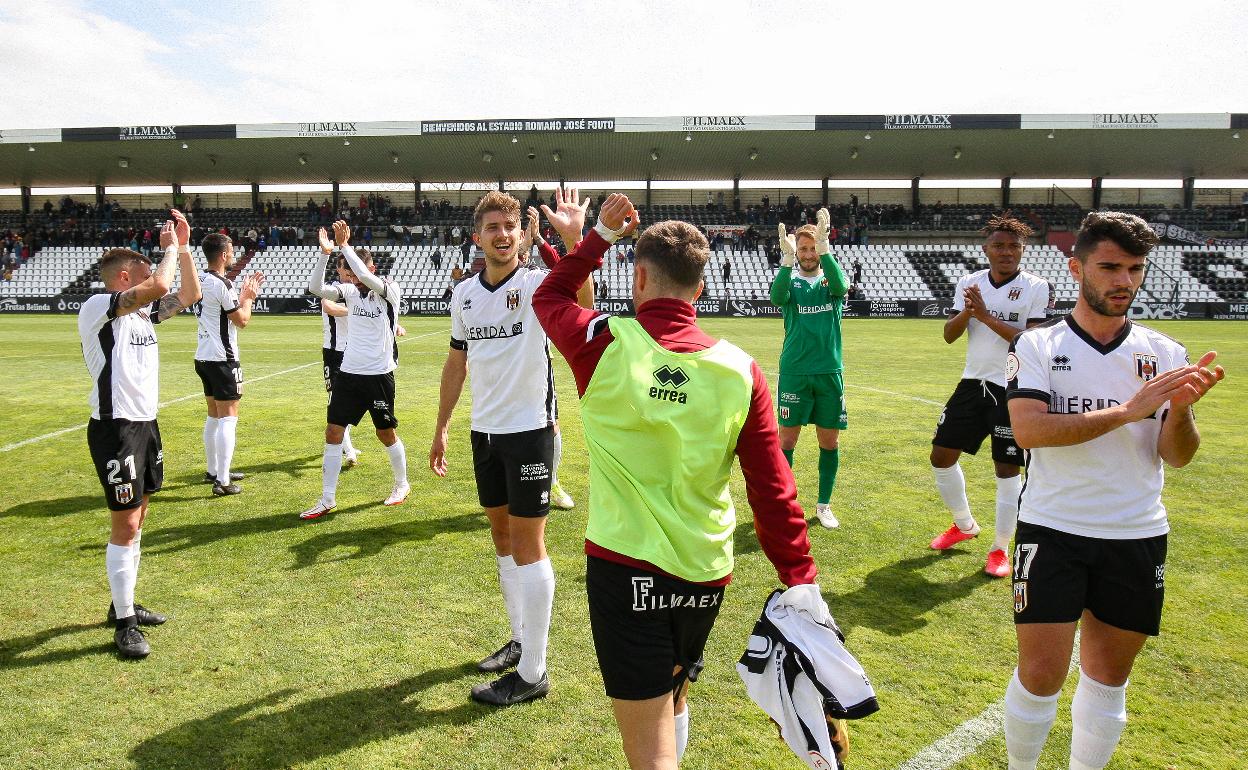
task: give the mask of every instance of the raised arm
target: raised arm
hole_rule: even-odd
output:
[[[185,308],[200,300],[202,290],[199,279],[198,271],[189,248],[190,226],[184,215],[179,210],[172,210],[175,240],[177,245],[177,258],[180,276],[179,289],[176,294],[168,294],[160,299],[157,312],[157,321],[163,321],[172,317]]]
[[[781,265],[770,287],[770,300],[773,305],[779,307],[786,305],[790,298],[790,286],[792,278],[792,269],[796,256],[796,241],[794,236],[788,235],[784,223],[778,223],[779,246],[782,254]]]
[[[829,240],[830,222],[830,214],[826,208],[820,208],[816,216],[816,248],[820,257],[820,262],[832,296],[843,297],[848,293],[848,281],[844,272],[837,261],[831,255],[831,248]]]
[[[318,238],[320,245],[320,255],[308,282],[308,291],[324,300],[332,300],[341,301],[342,297],[337,288],[324,284],[324,276],[329,257],[332,253],[332,246],[324,228],[318,228]]]
[[[333,225],[335,243],[339,247],[348,266],[364,286],[389,300],[393,299],[386,294],[386,285],[382,278],[374,273],[362,261],[348,242],[350,235],[350,226],[344,221],[338,220]]]
[[[165,297],[169,292],[172,282],[174,271],[179,261],[178,249],[173,220],[167,220],[160,232],[159,240],[164,252],[161,262],[147,279],[119,293],[115,307],[115,316],[126,315]]]

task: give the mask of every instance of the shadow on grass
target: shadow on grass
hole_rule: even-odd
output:
[[[831,597],[829,604],[838,623],[847,636],[858,626],[873,628],[892,636],[901,636],[923,628],[929,622],[923,616],[942,604],[965,597],[989,581],[978,569],[950,583],[933,582],[919,571],[945,558],[951,558],[961,553],[956,552],[930,552],[930,553],[884,566],[869,573],[860,588],[850,593]]]
[[[313,454],[304,457],[292,458],[281,462],[259,463],[232,467],[232,471],[241,472],[249,476],[260,474],[275,473],[284,473],[293,478],[299,478],[303,475],[300,471],[314,468],[320,471],[322,460],[322,454]],[[190,473],[179,474],[171,479],[178,483],[172,484],[166,483],[164,489],[178,489],[186,487],[201,486],[210,490],[210,486],[203,481],[203,470],[197,470]]]
[[[143,531],[142,546],[144,555],[173,553],[211,544],[235,537],[259,534],[267,534],[304,527],[316,526],[313,522],[306,522],[299,519],[297,511],[289,511],[265,516],[233,520],[198,523],[167,527],[160,526],[158,519]],[[376,502],[367,502],[340,509],[318,521],[328,520],[332,517],[377,506]],[[105,546],[102,542],[80,546],[80,550],[86,552],[104,552]]]
[[[102,511],[107,509],[102,492],[100,494],[69,497],[51,500],[41,500],[18,504],[0,512],[0,518],[9,517],[36,518],[70,515],[95,510]]]
[[[128,756],[140,770],[163,770],[167,768],[190,767],[210,770],[240,767],[285,768],[333,756],[356,747],[426,728],[442,725],[463,725],[489,714],[489,708],[469,701],[465,691],[463,704],[445,709],[422,709],[422,692],[429,688],[470,676],[479,677],[472,663],[432,670],[391,684],[353,690],[296,704],[279,711],[270,711],[298,691],[289,688],[181,725],[141,742]]]
[[[378,554],[388,546],[430,540],[437,535],[488,529],[488,522],[484,515],[477,513],[437,519],[412,521],[370,528],[327,532],[291,546],[289,550],[295,555],[296,562],[290,569],[300,569],[322,563],[370,557]],[[340,548],[350,549],[350,553],[335,557],[321,559],[322,555]]]
[[[23,668],[64,662],[91,655],[105,655],[118,656],[112,637],[112,629],[101,623],[87,624],[67,625],[43,630],[27,635],[0,640],[0,669]],[[92,630],[98,642],[70,649],[50,651],[45,653],[27,654],[47,643],[60,637],[67,636]]]
[[[733,544],[735,557],[758,552],[761,548],[752,518],[738,523],[733,534]]]

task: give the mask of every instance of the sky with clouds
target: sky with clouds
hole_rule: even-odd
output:
[[[1155,112],[1248,112],[1248,77],[1243,42],[1248,39],[1248,17],[1240,0],[979,2],[856,2],[713,0],[607,2],[556,0],[381,3],[302,0],[187,2],[119,0],[115,2],[0,0],[0,76],[6,101],[0,128],[363,120],[719,114],[870,114],[904,112],[1008,113]]]

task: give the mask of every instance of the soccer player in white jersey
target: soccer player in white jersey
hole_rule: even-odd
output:
[[[349,312],[347,344],[340,370],[336,377],[328,408],[322,471],[322,494],[317,503],[300,514],[301,519],[315,519],[336,508],[336,491],[343,458],[342,441],[346,425],[358,425],[365,412],[370,414],[377,435],[389,457],[395,483],[384,505],[402,504],[410,493],[404,446],[396,431],[394,370],[397,366],[398,353],[395,339],[401,295],[398,286],[388,279],[377,276],[371,254],[362,247],[358,253],[349,245],[350,229],[346,222],[340,220],[333,223],[334,241],[358,283],[325,285],[324,277],[329,256],[323,250],[309,280],[308,290],[321,298],[343,303]]]
[[[340,369],[346,348],[347,337],[348,311],[345,305],[322,298],[321,303],[323,334],[323,369],[326,392],[332,395],[333,383]],[[344,469],[353,467],[358,463],[359,452],[351,443],[350,425],[344,427],[342,447]],[[346,265],[344,260],[340,255],[336,260],[335,267],[339,284],[357,283],[354,275]],[[318,240],[322,252],[328,256],[333,254],[333,244],[323,228],[318,229]]]
[[[930,456],[938,491],[953,515],[953,526],[931,541],[931,549],[943,550],[977,535],[981,529],[971,513],[959,457],[964,452],[975,455],[985,438],[990,438],[996,479],[995,535],[983,570],[990,576],[1006,578],[1010,570],[1007,552],[1015,527],[1025,454],[1014,441],[1006,403],[1004,365],[1008,344],[1020,330],[1045,322],[1048,304],[1048,285],[1044,279],[1020,269],[1026,239],[1034,233],[1030,227],[1006,213],[991,219],[981,231],[987,236],[983,249],[991,267],[965,275],[958,281],[953,298],[954,315],[946,321],[942,336],[950,345],[965,333],[969,339],[963,376],[939,416]]]
[[[167,618],[134,602],[142,531],[151,497],[163,484],[163,453],[157,420],[159,359],[154,325],[173,316],[199,299],[200,284],[189,248],[190,227],[183,215],[175,209],[159,235],[164,257],[154,272],[148,257],[125,248],[109,249],[100,260],[100,277],[108,293],[94,295],[82,304],[78,320],[82,351],[93,384],[90,396],[91,417],[87,434],[90,453],[111,514],[111,530],[105,560],[112,601],[107,614],[108,621],[116,624],[115,643],[124,657],[145,657],[151,649],[138,625],[161,625]],[[176,265],[180,271],[181,281],[177,294],[169,293]]]
[[[545,523],[550,507],[556,409],[553,369],[546,335],[532,309],[532,295],[548,272],[520,264],[523,236],[519,201],[503,192],[490,191],[476,204],[473,240],[485,253],[486,269],[455,287],[451,300],[451,341],[441,380],[439,410],[430,452],[430,467],[438,476],[446,476],[449,424],[469,370],[472,374],[471,442],[478,498],[490,522],[501,588],[513,638],[477,665],[482,672],[498,673],[515,666],[516,670],[472,689],[471,696],[482,703],[505,706],[547,695],[546,650],[556,580],[544,544]],[[567,244],[578,243],[589,199],[578,205],[576,190],[558,191],[558,211],[544,210]],[[586,308],[593,305],[592,281],[586,281],[577,298]],[[548,260],[553,249],[542,243]]]
[[[202,240],[201,249],[209,266],[200,276],[202,297],[194,307],[198,322],[197,346],[193,366],[202,383],[207,409],[203,435],[207,467],[203,482],[212,484],[212,494],[219,496],[240,494],[243,489],[233,482],[243,479],[243,474],[230,471],[235,446],[239,403],[242,396],[243,373],[239,357],[237,330],[246,327],[251,319],[254,301],[264,281],[263,273],[256,271],[245,279],[240,290],[226,275],[234,263],[233,243],[227,235],[211,233]]]
[[[1072,704],[1071,770],[1102,768],[1108,763],[1126,724],[1125,691],[1134,661],[1148,637],[1159,633],[1164,592],[1168,523],[1162,499],[1163,461],[1176,469],[1189,463],[1201,443],[1191,407],[1225,376],[1221,366],[1209,369],[1217,354],[1209,351],[1193,367],[1182,344],[1125,318],[1144,277],[1147,254],[1159,240],[1144,221],[1127,213],[1093,212],[1082,221],[1068,266],[1080,289],[1073,313],[1017,335],[1005,363],[1011,420],[1018,444],[1029,451],[1027,480],[1021,498],[1013,567],[1013,599],[1019,661],[1006,691],[1006,737],[1009,770],[1034,769],[1056,715],[1058,698],[1067,674],[1077,627],[1080,633],[1080,673]]]

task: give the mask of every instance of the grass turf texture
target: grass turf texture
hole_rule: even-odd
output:
[[[163,400],[161,421],[167,477],[145,527],[138,599],[172,618],[149,634],[154,654],[141,663],[119,660],[103,620],[109,597],[103,562],[108,518],[81,429],[1,452],[6,477],[0,515],[0,670],[0,767],[45,768],[209,768],[284,767],[575,768],[625,765],[608,703],[602,692],[587,622],[582,545],[588,492],[586,459],[572,377],[557,361],[565,444],[560,478],[579,506],[550,516],[548,541],[558,581],[549,658],[552,693],[546,700],[500,711],[469,702],[475,660],[494,650],[508,634],[485,520],[476,503],[469,453],[467,388],[452,427],[449,479],[434,478],[426,462],[447,338],[446,319],[409,319],[398,378],[398,411],[414,489],[406,505],[380,506],[392,483],[384,453],[367,426],[355,432],[363,463],[341,476],[338,513],[311,523],[295,515],[317,499],[324,413],[319,322],[316,317],[259,317],[240,336],[247,377],[234,468],[248,473],[242,496],[217,499],[203,483],[201,387],[193,372],[194,320],[183,316],[161,327]],[[842,529],[810,531],[825,596],[878,690],[883,710],[851,726],[853,767],[893,768],[1001,698],[1014,661],[1010,584],[981,573],[991,533],[994,488],[987,456],[963,459],[972,506],[987,534],[940,555],[926,544],[950,523],[934,489],[926,456],[936,416],[960,374],[965,343],[944,346],[933,320],[846,321],[844,325],[850,428],[843,436],[841,471],[833,501]],[[1217,348],[1230,376],[1197,409],[1205,445],[1189,468],[1169,472],[1165,496],[1173,524],[1163,633],[1141,653],[1127,700],[1131,719],[1111,768],[1226,768],[1241,756],[1248,708],[1239,696],[1248,685],[1243,643],[1248,627],[1239,597],[1247,581],[1245,497],[1247,325],[1203,322],[1155,323],[1195,353]],[[739,473],[732,484],[740,519],[735,577],[706,653],[708,667],[693,691],[691,739],[684,766],[694,768],[800,767],[740,685],[734,667],[764,598],[779,584],[752,531]],[[86,422],[89,386],[72,316],[0,318],[1,446]],[[704,327],[753,353],[774,381],[782,332],[779,320],[707,320]],[[817,473],[814,435],[798,444],[796,473],[803,506],[813,507]],[[1066,766],[1072,676],[1041,766]],[[1004,738],[997,734],[957,767],[1004,768]]]

